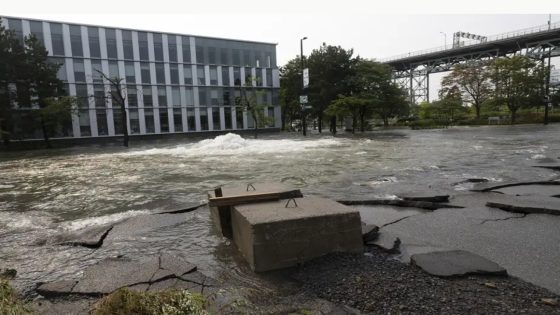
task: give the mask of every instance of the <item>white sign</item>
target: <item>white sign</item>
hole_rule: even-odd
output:
[[[307,104],[308,102],[308,96],[306,95],[302,95],[299,97],[300,103],[301,104]]]
[[[309,69],[307,68],[306,67],[303,71],[303,87],[306,88],[309,86]]]
[[[560,69],[552,69],[550,73],[550,85],[560,85]]]

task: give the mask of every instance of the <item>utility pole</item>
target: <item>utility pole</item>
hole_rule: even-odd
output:
[[[304,37],[300,39],[300,50],[301,70],[301,76],[302,92],[302,96],[305,89],[304,78],[304,66],[303,45],[303,41],[307,39],[307,37]],[[302,121],[303,136],[306,136],[306,132],[307,126],[306,121],[305,106],[307,106],[300,101]]]

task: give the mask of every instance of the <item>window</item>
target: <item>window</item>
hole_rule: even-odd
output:
[[[211,90],[210,91],[210,105],[215,106],[219,105],[218,89],[213,89]]]
[[[160,109],[159,113],[160,125],[160,132],[164,133],[168,133],[169,131],[169,123],[168,110],[166,109]]]
[[[269,121],[268,127],[274,127],[274,116],[275,118],[274,111],[274,107],[268,107],[268,116],[270,119],[270,123]]]
[[[99,29],[95,27],[88,27],[89,46],[90,50],[90,56],[93,58],[99,58],[101,57],[100,48],[99,33]]]
[[[8,19],[8,28],[16,33],[16,38],[21,42],[23,42],[23,36],[22,21],[19,19]],[[62,30],[61,33],[62,35]]]
[[[204,64],[204,48],[202,46],[196,45],[196,62],[200,64]]]
[[[89,115],[89,110],[82,110],[77,114],[79,115],[80,133],[81,136],[91,136],[91,131]]]
[[[188,85],[192,85],[193,84],[192,67],[189,65],[183,65],[184,83],[184,84]]]
[[[229,86],[230,84],[229,71],[229,67],[225,66],[223,67],[222,68],[222,85],[225,86]]]
[[[104,85],[100,84],[94,84],[94,91],[95,107],[98,108],[102,108],[106,107],[106,97],[104,87]]]
[[[130,60],[134,59],[133,54],[133,49],[132,32],[130,31],[122,31],[122,39],[123,43],[124,59]]]
[[[127,85],[127,92],[128,106],[131,107],[138,107],[138,103],[137,90],[135,85]]]
[[[57,23],[51,23],[50,25],[51,31],[51,35],[53,50],[53,55],[65,56],[65,53],[62,29],[62,25]]]
[[[143,63],[140,63],[142,84],[143,83],[145,84],[149,84],[151,83],[150,68],[150,64],[145,62],[141,62]]]
[[[168,38],[168,47],[169,61],[172,62],[177,62],[177,51],[176,36],[174,35],[169,35]]]
[[[173,115],[174,131],[177,132],[181,132],[183,131],[182,120],[182,114],[181,109],[177,108],[176,108],[174,109],[173,110]]]
[[[91,60],[92,70],[92,77],[93,83],[103,83],[103,78],[102,74],[103,72],[102,67],[101,60]]]
[[[117,59],[117,46],[115,30],[113,29],[106,29],[105,32],[106,41],[107,49],[107,55],[109,59]]]
[[[125,69],[126,83],[135,83],[135,72],[134,63],[132,62],[125,62]]]
[[[85,82],[86,80],[85,73],[84,64],[83,60],[80,60],[74,59],[74,76],[75,82]]]
[[[223,105],[230,106],[228,105],[232,105],[231,98],[231,94],[229,90],[227,89],[223,89],[222,95],[222,99]]]
[[[181,98],[180,91],[179,87],[172,87],[172,98],[171,103],[173,106],[174,107],[181,107]]]
[[[142,87],[143,101],[144,107],[153,107],[153,100],[152,87],[150,86],[144,86]]]
[[[116,135],[124,134],[123,133],[122,113],[120,109],[113,109],[113,120],[115,132]]]
[[[115,61],[109,61],[109,74],[110,78],[120,78],[118,63]]]
[[[185,89],[186,99],[186,106],[194,106],[194,98],[193,89],[191,88],[187,88]]]
[[[232,61],[233,65],[238,66],[242,65],[241,64],[240,57],[240,50],[238,49],[232,49],[232,55],[233,59]]]
[[[209,47],[207,48],[208,52],[208,63],[211,64],[217,64],[217,60],[216,49],[215,47]]]
[[[200,118],[201,130],[205,131],[209,130],[208,117],[207,109],[205,108],[201,108],[200,113]]]
[[[153,34],[154,50],[154,56],[156,61],[163,61],[163,51],[162,34]]]
[[[76,96],[78,100],[78,107],[81,108],[87,108],[89,107],[87,86],[84,84],[76,84]]]
[[[266,86],[272,87],[273,85],[272,74],[272,70],[270,69],[265,69],[266,73]]]
[[[178,65],[176,64],[170,64],[170,76],[171,84],[179,84],[179,80]]]
[[[189,37],[182,37],[182,52],[183,62],[186,63],[191,63],[190,44],[190,42]]]
[[[236,109],[236,128],[239,129],[244,129],[243,120],[243,111],[240,109]]]
[[[145,32],[138,32],[139,55],[141,61],[142,60],[149,60],[149,53],[148,46],[147,33]]]
[[[221,48],[220,50],[221,64],[224,65],[228,65],[230,64],[229,59],[229,52],[227,48]]]
[[[253,66],[252,63],[251,52],[252,51],[246,50],[243,51],[244,59],[244,66],[249,67]]]
[[[218,76],[217,67],[215,66],[210,66],[209,73],[210,71],[210,85],[218,85]]]
[[[220,111],[219,107],[216,107],[212,108],[212,114],[213,126],[213,130],[219,130],[221,129],[220,120]]]
[[[81,27],[72,25],[70,27],[70,36],[72,52],[72,56],[77,56],[82,57],[83,55],[83,51],[81,35]]]
[[[137,109],[130,109],[129,112],[129,118],[130,124],[131,134],[138,134],[140,133],[139,114]]]
[[[224,110],[225,128],[226,129],[232,129],[232,118],[231,107],[225,107]]]
[[[252,77],[252,73],[251,68],[245,68],[245,85],[252,86],[254,85],[254,79],[256,79]]]
[[[205,85],[205,71],[204,66],[197,66],[197,81],[198,85]]]
[[[195,113],[194,108],[188,108],[187,111],[187,119],[188,131],[194,131],[196,130]]]
[[[162,63],[157,63],[155,64],[156,78],[156,82],[159,84],[165,84],[165,77],[164,64]]]
[[[44,40],[43,31],[42,22],[35,21],[31,21],[29,22],[30,26],[30,30],[31,34],[35,36],[38,40],[41,45],[45,45]]]
[[[241,76],[240,72],[240,68],[236,67],[233,68],[234,84],[236,86],[240,86],[241,84],[241,79],[240,81]]]
[[[145,110],[145,119],[146,133],[154,133],[155,131],[154,115],[154,111],[151,109],[149,110]]]
[[[198,88],[199,100],[199,106],[206,106],[208,105],[207,98],[206,88],[200,87]]]
[[[51,64],[59,65],[58,71],[57,74],[57,78],[58,78],[63,81],[67,81],[67,74],[66,70],[65,59],[64,58],[60,58],[48,57],[48,62],[53,63]]]
[[[263,86],[263,82],[262,69],[258,68],[256,70],[256,78],[255,76],[256,85],[260,87],[261,86]]]
[[[108,135],[108,128],[106,110],[104,109],[99,109],[97,110],[96,111],[96,115],[98,134],[99,136]]]
[[[158,106],[161,107],[167,107],[167,95],[166,88],[164,87],[158,87]]]

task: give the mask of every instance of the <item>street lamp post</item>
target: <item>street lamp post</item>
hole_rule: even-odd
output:
[[[304,81],[304,70],[303,49],[303,41],[307,39],[307,37],[304,37],[300,39],[300,50],[301,70],[301,77],[302,91],[302,95],[305,88]],[[306,131],[307,127],[306,122],[305,108],[305,104],[302,103],[301,106],[302,126],[303,132],[303,136],[306,136]]]
[[[447,38],[446,40],[447,36],[446,33],[442,32],[439,33],[444,35],[444,46],[446,50],[447,48]]]

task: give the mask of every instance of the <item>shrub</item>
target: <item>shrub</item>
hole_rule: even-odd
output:
[[[18,297],[15,291],[11,287],[7,281],[0,278],[0,314],[15,315],[20,315],[33,314],[24,304]]]
[[[139,292],[131,290],[127,288],[123,288],[114,292],[97,302],[94,311],[94,315],[112,315],[116,314],[123,315],[131,314],[138,315],[178,315],[180,314],[205,315],[209,314],[204,310],[205,299],[199,294],[194,294],[186,290],[170,290],[159,292]]]

